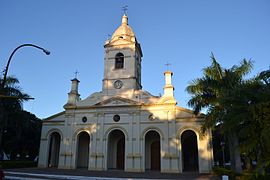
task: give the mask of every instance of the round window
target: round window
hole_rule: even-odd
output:
[[[114,115],[113,118],[114,121],[116,122],[120,121],[120,116],[118,115]]]
[[[87,117],[84,116],[82,119],[83,124],[84,123],[87,122]]]
[[[148,117],[149,121],[150,119],[151,121],[155,119],[154,115],[152,114],[151,113]]]

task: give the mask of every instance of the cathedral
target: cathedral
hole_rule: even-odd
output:
[[[113,34],[111,38],[105,41],[104,46],[104,75],[102,81],[102,91],[93,93],[85,99],[80,99],[79,88],[79,80],[75,78],[71,80],[71,89],[68,95],[68,99],[63,111],[47,118],[43,121],[38,166],[41,167],[55,167],[61,169],[68,169],[85,168],[89,170],[101,171],[105,171],[114,169],[129,172],[159,171],[165,173],[179,173],[190,171],[202,173],[206,173],[211,171],[213,160],[213,154],[211,136],[211,130],[202,135],[200,128],[203,120],[203,116],[195,116],[192,111],[178,106],[174,96],[174,87],[172,83],[172,77],[173,73],[169,71],[164,72],[164,91],[163,95],[155,96],[142,89],[141,78],[141,64],[143,55],[141,46],[128,22],[128,17],[123,14],[121,24]]]

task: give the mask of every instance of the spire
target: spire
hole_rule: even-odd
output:
[[[163,89],[164,89],[164,96],[174,97],[174,86],[172,84],[172,77],[173,73],[170,71],[166,71],[165,73],[164,71],[165,79],[165,85]]]
[[[128,19],[127,14],[128,6],[126,5],[122,7],[122,9],[124,13],[124,15],[122,17],[122,24],[124,24],[128,25]]]
[[[111,42],[114,42],[120,40],[125,39],[125,41],[131,41],[133,43],[137,43],[136,40],[135,34],[132,29],[128,24],[128,18],[126,14],[125,13],[122,17],[122,22],[121,24],[116,30],[113,34],[110,40],[108,40],[105,42],[105,46],[107,45],[111,45]]]
[[[68,100],[67,105],[75,105],[77,101],[78,102],[80,99],[80,94],[78,92],[78,85],[80,81],[76,78],[75,78],[70,81],[72,81],[70,93],[69,91],[68,96]]]
[[[122,24],[124,24],[128,25],[128,17],[124,14],[122,17]]]

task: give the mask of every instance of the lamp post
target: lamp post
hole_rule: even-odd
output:
[[[46,55],[49,55],[50,53],[51,52],[39,46],[32,44],[23,44],[21,45],[14,49],[14,50],[11,54],[8,60],[6,67],[5,67],[3,80],[1,84],[1,90],[3,90],[5,86],[6,80],[7,75],[10,63],[13,56],[17,50],[23,47],[29,46],[32,47],[42,50]]]
[[[0,85],[0,157],[2,154],[2,140],[3,130],[5,123],[5,113],[3,101],[4,98],[14,98],[21,99],[21,97],[19,97],[5,96],[4,90],[6,82],[7,76],[8,71],[10,63],[12,59],[12,58],[16,51],[23,47],[27,47],[27,46],[42,50],[46,55],[49,55],[50,53],[51,52],[39,46],[32,44],[23,44],[15,48],[9,57],[9,58],[7,62],[6,66],[3,72],[3,79]]]
[[[223,166],[225,169],[225,142],[221,141],[220,144],[220,145],[222,149],[222,154],[223,162]]]

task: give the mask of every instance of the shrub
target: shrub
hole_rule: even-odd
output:
[[[34,167],[37,167],[37,162],[29,161],[23,161],[17,160],[19,161],[0,161],[0,167],[4,168],[2,169],[18,168]]]
[[[231,180],[232,179],[235,179],[236,175],[237,174],[233,171],[232,170],[221,167],[213,167],[213,172],[218,175],[220,176],[225,175],[229,176]]]

